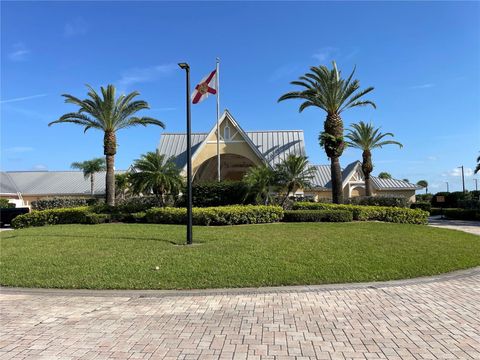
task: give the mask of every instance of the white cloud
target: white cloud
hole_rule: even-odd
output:
[[[323,47],[311,56],[321,63],[323,63],[332,60],[334,55],[338,55],[338,49],[333,47]]]
[[[0,103],[8,103],[21,101],[33,99],[47,96],[47,94],[36,94],[38,95],[33,95],[24,97],[12,98],[13,99],[0,100]]]
[[[448,172],[449,177],[450,176],[454,176],[455,177],[462,176],[462,172],[461,168],[455,168]],[[464,176],[472,176],[473,174],[473,169],[471,168],[464,168]]]
[[[270,81],[275,81],[288,77],[288,78],[297,77],[305,72],[304,68],[297,64],[289,64],[278,67],[269,78]]]
[[[153,81],[163,76],[166,76],[172,73],[177,67],[175,64],[163,64],[149,67],[141,68],[136,68],[130,69],[124,72],[121,77],[117,82],[120,89],[124,89],[131,85],[138,83],[149,82]]]
[[[30,50],[26,47],[24,43],[20,42],[15,44],[12,47],[12,51],[8,54],[8,58],[12,61],[19,62],[19,61],[23,61],[27,59],[29,54],[30,54]]]
[[[13,147],[5,149],[6,152],[15,153],[23,153],[33,151],[34,149],[33,147],[25,146],[17,146]]]
[[[427,160],[432,161],[436,161],[438,159],[437,156],[429,156],[428,155]]]
[[[421,84],[412,86],[409,88],[414,89],[422,89],[431,88],[435,86],[435,84],[431,83],[424,83],[426,84]]]
[[[32,170],[37,171],[47,171],[48,169],[49,168],[45,165],[43,164],[37,164],[32,167]]]
[[[64,37],[68,37],[67,38],[79,35],[83,35],[87,33],[88,29],[88,25],[83,18],[79,17],[65,24],[64,31]]]

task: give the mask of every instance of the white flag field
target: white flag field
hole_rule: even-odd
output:
[[[214,95],[217,93],[216,84],[217,71],[213,70],[210,74],[204,77],[195,88],[191,96],[191,100],[193,104],[197,104],[201,102],[207,98],[210,94]]]

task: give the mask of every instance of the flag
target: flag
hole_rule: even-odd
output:
[[[194,105],[201,102],[204,100],[211,94],[215,95],[217,92],[216,86],[216,82],[217,70],[213,70],[208,76],[204,77],[196,87],[191,96],[191,100]]]

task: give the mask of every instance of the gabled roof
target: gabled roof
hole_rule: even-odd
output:
[[[292,154],[305,156],[304,139],[304,135],[302,130],[264,131],[244,131],[238,124],[229,112],[225,111],[220,121],[227,119],[235,125],[251,147],[254,152],[263,160],[271,166],[278,164]],[[159,152],[168,158],[172,158],[178,167],[183,168],[186,166],[186,133],[162,133],[158,148]],[[216,124],[209,133],[192,133],[192,158],[201,151],[202,146],[206,143],[206,139],[216,130]]]
[[[374,186],[379,189],[400,190],[416,190],[421,189],[421,187],[415,184],[413,184],[403,180],[391,179],[384,179],[377,177],[371,176],[371,180]]]
[[[2,172],[0,179],[0,192],[3,194],[10,194],[19,192],[23,195],[42,195],[46,196],[59,195],[65,196],[70,195],[90,195],[90,178],[85,179],[81,171],[14,171],[12,172]],[[95,174],[94,192],[98,195],[105,194],[105,172],[99,172]],[[116,173],[122,173],[125,171],[116,171]],[[12,189],[17,190],[12,192]]]

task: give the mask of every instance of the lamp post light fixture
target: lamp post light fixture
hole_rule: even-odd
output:
[[[191,151],[191,121],[190,98],[190,68],[188,63],[178,63],[180,68],[186,71],[186,107],[187,129],[187,245],[192,245],[192,226],[193,222],[192,213],[192,174]]]

